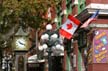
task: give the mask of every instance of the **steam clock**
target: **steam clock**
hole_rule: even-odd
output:
[[[14,71],[27,71],[26,68],[27,70],[26,66],[27,62],[27,56],[25,55],[29,49],[30,45],[30,43],[28,37],[28,33],[27,32],[23,32],[25,31],[21,28],[23,27],[21,25],[18,30],[13,39],[12,46],[14,50],[15,54],[15,68],[16,70]]]

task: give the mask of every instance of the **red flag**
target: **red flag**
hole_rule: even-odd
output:
[[[72,37],[72,36],[77,28],[80,24],[80,21],[74,17],[70,15],[69,14],[68,18],[64,24],[62,25],[60,31],[59,29],[59,33],[63,36],[68,39],[71,39]]]

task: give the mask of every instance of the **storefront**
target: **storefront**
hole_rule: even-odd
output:
[[[108,69],[108,64],[107,66],[108,60],[108,29],[100,28],[95,28],[95,30],[91,33],[93,34],[88,36],[94,36],[92,38],[92,42],[89,46],[90,49],[88,51],[88,71],[103,71],[104,68],[104,71],[107,71]]]
[[[47,60],[42,59],[44,60],[38,60],[36,59],[36,55],[34,55],[28,58],[27,68],[27,71],[47,71],[48,69],[48,64]],[[52,69],[53,67],[52,71],[63,71],[63,56],[52,56]]]

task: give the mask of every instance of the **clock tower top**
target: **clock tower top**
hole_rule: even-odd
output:
[[[16,34],[14,35],[17,36],[27,36],[28,34],[29,33],[25,32],[24,31],[22,28],[22,26],[20,26]]]

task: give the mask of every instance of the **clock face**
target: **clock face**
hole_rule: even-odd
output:
[[[23,38],[19,38],[21,39],[17,39],[16,42],[16,46],[20,49],[24,49],[26,46],[26,40]]]
[[[29,48],[29,46],[28,39],[23,37],[17,37],[19,38],[15,38],[14,45],[14,50],[28,50]]]

